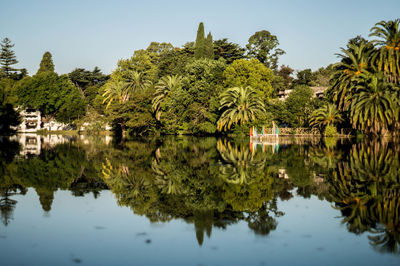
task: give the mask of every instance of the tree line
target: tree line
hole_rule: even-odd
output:
[[[13,68],[17,61],[12,49],[11,41],[6,38],[2,42],[0,82],[2,105],[0,115],[2,125],[8,123],[6,118],[12,117],[11,106],[32,107],[40,110],[45,118],[78,125],[89,124],[89,129],[100,130],[107,122],[124,135],[169,134],[245,134],[251,126],[270,126],[273,121],[288,127],[317,127],[328,135],[336,134],[336,128],[350,128],[364,133],[378,135],[395,132],[399,124],[399,40],[398,20],[377,23],[370,34],[378,39],[369,41],[359,36],[350,40],[347,47],[340,56],[341,62],[314,71],[307,69],[296,72],[288,66],[279,66],[279,56],[285,53],[279,46],[278,38],[265,29],[250,36],[247,46],[242,47],[225,39],[214,40],[210,31],[206,37],[203,23],[199,24],[195,41],[186,43],[183,47],[175,47],[169,43],[152,42],[147,48],[138,50],[129,59],[121,59],[110,75],[104,75],[97,66],[93,71],[78,68],[67,74],[59,75],[55,72],[51,54],[46,51],[36,75],[28,76],[26,70]],[[323,99],[315,98],[311,86],[328,87],[327,96]],[[291,91],[285,102],[278,100],[279,91]]]

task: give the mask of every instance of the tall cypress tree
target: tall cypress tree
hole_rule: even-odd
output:
[[[195,50],[194,55],[196,59],[204,58],[205,56],[205,39],[204,26],[202,22],[199,25],[198,29],[197,34],[195,45]]]
[[[9,38],[4,38],[1,44],[0,61],[1,68],[5,74],[9,77],[12,75],[11,71],[15,71],[17,69],[15,69],[10,66],[18,63],[14,51],[11,50],[12,47],[14,47],[14,44],[11,44],[11,40],[7,39]]]
[[[214,59],[214,54],[213,39],[211,33],[212,32],[209,32],[205,41],[205,57],[210,59]]]
[[[51,53],[47,51],[48,52],[45,52],[41,61],[39,70],[38,70],[36,74],[37,74],[45,72],[54,72],[54,64],[53,62]]]

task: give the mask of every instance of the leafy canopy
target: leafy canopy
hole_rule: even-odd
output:
[[[249,86],[253,88],[264,99],[269,98],[272,94],[273,87],[271,83],[274,78],[273,72],[265,66],[258,60],[253,58],[254,59],[248,60],[242,59],[236,60],[230,65],[226,69],[223,74],[224,78],[224,87],[245,87]]]
[[[246,46],[247,50],[247,55],[251,58],[256,58],[267,67],[273,70],[277,70],[278,66],[278,60],[279,56],[285,53],[282,49],[278,48],[279,42],[277,37],[266,30],[262,30],[257,32],[250,37]]]

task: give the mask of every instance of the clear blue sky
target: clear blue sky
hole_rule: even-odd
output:
[[[225,38],[244,46],[251,35],[260,30],[268,30],[277,36],[280,42],[280,47],[287,52],[280,60],[280,64],[286,64],[297,70],[308,68],[316,69],[336,61],[336,55],[350,38],[360,34],[367,37],[371,27],[380,20],[391,20],[400,17],[400,0],[388,0],[384,1],[372,0],[273,0],[209,1],[171,0],[133,1],[113,0],[81,1],[32,0],[28,1],[16,0],[0,0],[0,38],[9,37],[15,45],[14,50],[19,61],[18,68],[26,67],[31,75],[37,71],[42,56],[45,51],[51,51],[57,73],[68,73],[76,67],[91,69],[98,65],[105,73],[110,73],[115,67],[118,59],[131,57],[134,50],[146,48],[151,41],[169,42],[178,47],[189,41],[194,41],[199,22],[204,21],[206,32],[211,31],[214,39]]]

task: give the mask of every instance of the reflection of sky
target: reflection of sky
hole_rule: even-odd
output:
[[[340,224],[339,212],[330,207],[328,202],[319,201],[316,197],[305,199],[297,197],[285,202],[278,202],[278,208],[286,214],[278,219],[278,227],[266,237],[255,235],[244,222],[228,226],[226,230],[214,228],[210,239],[205,239],[203,245],[199,248],[195,235],[193,224],[187,224],[181,220],[176,220],[163,224],[150,224],[147,218],[134,215],[131,210],[125,207],[118,207],[115,199],[110,191],[103,191],[97,200],[90,193],[84,197],[73,197],[69,191],[60,191],[56,193],[50,214],[44,215],[35,191],[30,189],[26,196],[12,197],[18,201],[14,214],[14,218],[7,227],[0,225],[0,246],[1,254],[0,265],[22,264],[31,265],[58,265],[80,263],[87,265],[142,265],[146,264],[159,265],[287,265],[385,265],[398,263],[400,258],[389,254],[383,255],[373,251],[368,242],[367,235],[357,236],[348,232],[344,225]]]

